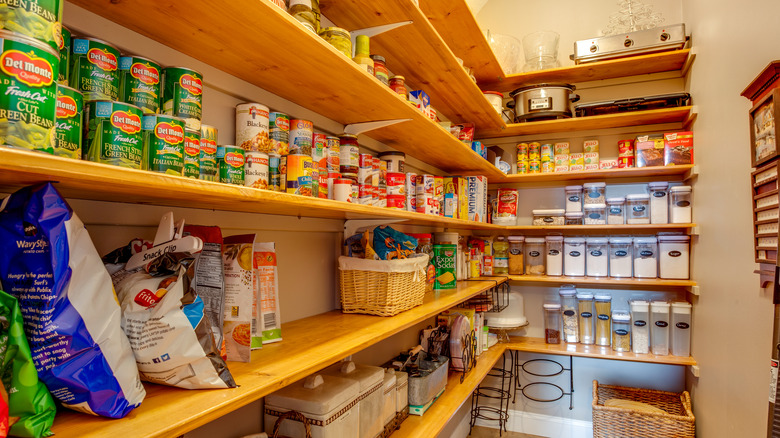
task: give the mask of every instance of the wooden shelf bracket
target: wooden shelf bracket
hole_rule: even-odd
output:
[[[689,293],[696,296],[700,296],[700,286],[696,285],[697,286],[691,286],[686,288]]]
[[[365,28],[350,31],[353,54],[353,58],[355,54],[356,43],[356,39],[358,35],[364,35],[372,38],[375,36],[397,28],[405,26],[413,23],[413,20],[408,20],[389,24]]]
[[[691,373],[694,377],[699,378],[700,376],[700,369],[699,365],[689,365],[688,367]]]
[[[412,119],[407,118],[405,119],[397,119],[378,121],[367,122],[357,123],[345,125],[344,130],[346,134],[358,135],[365,132],[397,124],[399,123],[411,121]]]

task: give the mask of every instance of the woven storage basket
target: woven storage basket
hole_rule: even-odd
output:
[[[392,316],[409,309],[422,304],[426,289],[426,269],[428,262],[428,255],[422,254],[405,259],[393,260],[371,260],[346,257],[339,258],[341,304],[343,313],[358,313],[382,316]]]
[[[692,412],[690,396],[688,392],[676,393],[645,389],[606,385],[601,385],[594,379],[593,384],[593,438],[626,438],[630,437],[657,438],[695,438],[695,418]],[[614,398],[643,402],[663,410],[668,414],[648,413],[632,409],[603,406],[605,402]]]

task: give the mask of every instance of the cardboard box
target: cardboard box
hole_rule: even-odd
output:
[[[563,172],[567,172],[571,169],[570,168],[568,164],[564,165],[556,165],[554,169],[554,172],[557,173]]]
[[[479,222],[486,222],[487,202],[487,178],[483,176],[466,176],[467,185],[468,207],[468,220]]]
[[[568,167],[570,163],[569,160],[569,155],[568,153],[566,154],[556,154],[554,158],[554,162],[556,167],[559,166],[564,166],[564,165]]]
[[[458,139],[462,142],[469,144],[474,140],[474,123],[465,123],[457,126],[460,126],[460,129]]]
[[[584,165],[584,154],[582,153],[570,153],[569,156],[569,161],[570,167],[573,165]]]
[[[598,153],[599,151],[599,141],[597,140],[586,140],[583,144],[583,152],[586,153]]]
[[[687,131],[679,132],[664,133],[664,165],[667,166],[687,164],[693,164],[693,132]]]
[[[599,163],[590,163],[584,165],[584,169],[582,170],[588,171],[595,170],[599,170]]]
[[[651,134],[653,135],[637,136],[635,143],[635,167],[664,166],[664,136],[661,134]]]
[[[618,160],[616,159],[603,159],[601,160],[600,161],[600,169],[617,169],[618,167]]]
[[[574,165],[570,165],[569,167],[569,171],[580,171],[584,170],[584,165],[582,164],[578,164]]]
[[[421,111],[428,116],[429,112],[428,110],[430,107],[430,97],[422,90],[416,90],[409,92],[408,98],[410,103]]]
[[[584,153],[584,160],[583,164],[587,165],[586,166],[590,164],[594,164],[598,165],[599,163],[599,153],[597,152],[588,152]]]
[[[562,155],[568,155],[570,152],[570,146],[569,142],[558,142],[560,143],[555,143],[554,148],[554,154],[555,156]]]

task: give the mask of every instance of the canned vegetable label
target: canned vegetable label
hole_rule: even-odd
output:
[[[268,189],[269,171],[269,159],[268,155],[262,152],[245,152],[244,183],[245,186],[261,189]]]
[[[2,51],[0,57],[0,79],[4,90],[0,97],[0,143],[21,148],[52,153],[55,143],[56,84],[58,61],[58,57],[55,51],[44,44],[34,40],[13,35],[7,32],[0,32]]]
[[[208,125],[202,125],[201,129],[200,148],[200,175],[199,179],[209,181],[218,181],[218,166],[216,154],[217,154],[217,132],[216,128]]]
[[[311,155],[313,131],[313,125],[311,121],[295,119],[293,119],[290,124],[289,147],[290,154],[296,154]]]
[[[183,174],[185,177],[198,179],[200,175],[200,131],[186,130],[184,140],[184,169]]]
[[[84,94],[84,100],[119,100],[119,73],[118,69],[120,53],[115,47],[101,41],[87,38],[74,38],[72,42],[73,46],[71,73],[70,81],[73,86]]]
[[[229,145],[224,147],[224,156],[219,161],[219,170],[220,182],[244,186],[244,166],[245,162],[243,149],[236,146]]]
[[[57,90],[56,113],[56,139],[54,149],[54,154],[74,159],[82,159],[82,129],[83,99],[81,93],[69,87],[58,85]]]
[[[69,70],[71,51],[71,34],[70,30],[63,26],[62,29],[62,38],[63,44],[59,51],[60,65],[58,78],[58,82],[63,85],[69,85]]]
[[[85,104],[85,115],[87,135],[86,148],[82,148],[82,153],[90,161],[130,168],[141,169],[143,164],[142,112],[140,108],[125,103],[108,101],[90,101]]]
[[[275,153],[279,155],[285,155],[289,154],[289,142],[290,120],[289,115],[279,112],[269,112],[269,134]]]
[[[169,116],[159,115],[144,115],[143,120],[143,127],[148,158],[147,165],[148,170],[174,175],[182,175],[184,163],[184,142],[185,132],[183,120]]]
[[[199,72],[190,69],[177,67],[169,67],[164,69],[163,78],[163,109],[165,114],[169,114],[174,116],[184,118],[188,128],[195,129],[200,129],[200,122],[202,115],[202,76]]]
[[[41,41],[56,50],[63,48],[62,25],[62,19],[64,0],[0,0],[0,29],[4,29]]]
[[[159,109],[160,93],[161,86],[160,77],[160,66],[156,63],[148,59],[129,56],[131,57],[121,57],[119,65],[120,71],[120,100],[140,107],[145,113],[152,114],[157,113]]]

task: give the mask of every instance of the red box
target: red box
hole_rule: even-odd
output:
[[[676,132],[664,133],[664,165],[667,166],[689,164],[693,164],[693,132],[687,131],[682,132]]]

